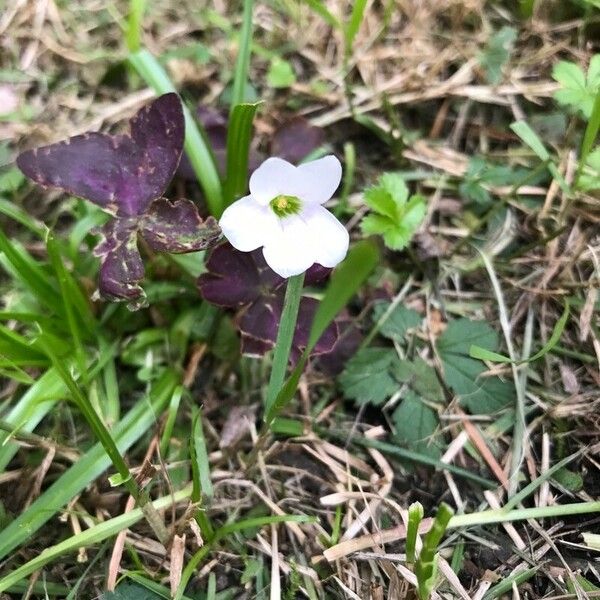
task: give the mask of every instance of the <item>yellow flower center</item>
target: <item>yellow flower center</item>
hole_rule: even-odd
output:
[[[280,218],[296,214],[300,211],[301,203],[300,199],[294,196],[284,195],[278,195],[270,203],[270,207],[275,213]]]

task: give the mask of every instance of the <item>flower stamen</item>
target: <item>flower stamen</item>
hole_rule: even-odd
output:
[[[300,199],[294,196],[286,195],[277,195],[270,203],[270,207],[277,216],[281,218],[296,214],[300,211],[301,203]]]

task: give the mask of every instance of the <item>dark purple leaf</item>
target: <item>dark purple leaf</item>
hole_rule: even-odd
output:
[[[319,304],[317,300],[305,296],[301,301],[294,336],[293,345],[303,351],[306,347],[314,316]],[[320,354],[331,351],[337,340],[338,336],[338,330],[336,322],[332,322],[327,328],[317,342],[317,343],[311,354]]]
[[[274,135],[271,146],[271,155],[282,158],[294,164],[298,163],[313,151],[322,145],[324,140],[324,132],[321,128],[311,125],[309,121],[303,117],[296,117],[280,125]]]
[[[245,354],[260,355],[273,348],[275,344],[283,307],[284,291],[280,290],[276,295],[260,297],[244,312],[239,321],[240,330],[242,334],[242,349]],[[303,297],[300,303],[296,327],[292,344],[291,360],[294,364],[306,347],[314,315],[319,303],[313,298]],[[338,337],[337,325],[333,322],[323,334],[313,350],[312,354],[316,355],[331,351]]]
[[[261,343],[269,349],[273,347],[275,343],[281,314],[282,302],[280,297],[276,296],[263,296],[253,303],[248,308],[242,315],[239,321],[239,326],[242,333],[243,337],[248,337]],[[243,346],[245,341],[243,338]]]
[[[348,361],[357,351],[363,339],[362,334],[351,319],[342,317],[336,320],[339,332],[338,338],[332,349],[328,352],[324,353],[319,356],[317,365],[319,369],[331,375],[337,375],[343,371]]]
[[[252,303],[263,294],[268,294],[284,280],[272,271],[265,263],[261,251],[247,253],[236,250],[226,241],[212,250],[206,263],[208,272],[199,277],[198,284],[201,296],[207,301],[220,306],[231,307],[236,307]]]
[[[332,270],[331,268],[325,267],[317,263],[315,263],[306,271],[305,275],[304,284],[308,286],[314,286],[324,282],[330,274]]]
[[[144,267],[137,246],[137,231],[135,221],[131,219],[110,220],[101,231],[105,239],[94,249],[94,255],[101,257],[101,263],[99,281],[99,293],[102,298],[115,301],[127,301],[130,309],[135,310],[145,305],[145,294],[139,283],[144,275]]]
[[[155,198],[162,196],[176,169],[183,149],[184,131],[184,119],[180,100],[176,94],[170,93],[162,96],[138,112],[130,122],[131,134],[112,136],[100,133],[88,133],[70,138],[62,142],[24,152],[17,159],[17,164],[24,174],[41,185],[56,187],[74,195],[90,200],[109,212],[121,216],[141,215]]]
[[[273,342],[265,342],[252,337],[241,331],[241,348],[242,354],[254,357],[262,357],[273,348]]]
[[[220,237],[220,229],[215,219],[210,217],[203,221],[198,212],[196,205],[191,200],[181,199],[172,203],[165,198],[159,198],[153,202],[148,210],[142,217],[139,224],[139,231],[153,250],[165,252],[180,253],[202,250],[213,244]]]

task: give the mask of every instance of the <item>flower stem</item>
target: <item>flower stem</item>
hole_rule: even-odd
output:
[[[296,325],[298,312],[304,281],[304,273],[288,278],[281,319],[278,330],[274,352],[272,368],[266,396],[266,410],[268,411],[275,401],[283,385]]]

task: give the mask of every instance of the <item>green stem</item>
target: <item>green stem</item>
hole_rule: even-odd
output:
[[[283,308],[278,330],[274,352],[272,368],[266,396],[266,406],[267,412],[275,401],[283,385],[297,320],[298,311],[302,293],[304,280],[304,273],[288,278]]]

